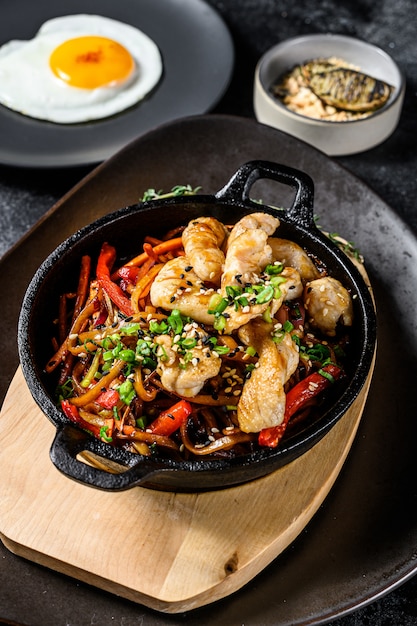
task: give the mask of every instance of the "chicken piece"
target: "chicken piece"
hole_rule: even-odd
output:
[[[225,255],[221,249],[227,237],[228,232],[225,226],[214,217],[201,217],[189,222],[182,235],[182,239],[186,256],[193,267],[196,274],[201,280],[219,284],[225,259]]]
[[[203,282],[194,271],[187,257],[180,256],[168,261],[156,277],[150,289],[150,298],[153,306],[162,308],[168,310],[178,309],[183,315],[188,316],[201,323],[213,324],[214,316],[208,313],[209,303],[211,297],[213,293],[212,289],[204,290]]]
[[[274,316],[284,301],[296,299],[302,295],[303,291],[303,287],[299,273],[295,269],[288,267],[283,270],[280,276],[286,280],[279,285],[280,296],[262,304],[255,304],[251,303],[244,307],[238,307],[236,311],[233,306],[227,308],[225,312],[228,316],[226,319],[225,332],[229,334],[256,318],[262,316],[269,306],[270,310],[270,315]]]
[[[327,276],[307,283],[304,290],[304,304],[309,316],[309,322],[328,336],[334,336],[336,333],[336,327],[339,322],[346,326],[351,326],[353,322],[353,310],[352,301],[349,292],[337,279]]]
[[[317,279],[320,277],[320,272],[302,247],[292,241],[285,239],[273,237],[269,237],[268,242],[271,248],[274,261],[279,261],[287,267],[289,266],[294,268],[299,272],[303,284],[309,281]]]
[[[235,224],[228,238],[226,255],[221,284],[222,291],[228,286],[256,282],[259,273],[264,269],[266,265],[272,262],[272,251],[267,242],[268,237],[274,233],[279,224],[279,220],[268,213],[254,213],[245,216]]]
[[[193,329],[192,333],[187,333],[188,338],[198,337],[197,345],[186,351],[186,358],[182,352],[179,341],[167,335],[160,335],[155,338],[155,342],[161,346],[157,351],[158,364],[157,371],[160,376],[162,385],[170,392],[175,393],[187,398],[191,398],[197,395],[203,387],[206,381],[219,373],[221,366],[221,359],[217,353],[204,346],[201,340],[205,334],[201,329]]]
[[[258,432],[265,428],[276,426],[282,423],[285,414],[286,396],[284,389],[285,384],[296,369],[299,361],[299,350],[289,333],[285,333],[279,344],[274,342],[271,335],[272,325],[267,323],[260,319],[255,319],[239,330],[239,337],[247,345],[254,346],[259,356],[258,366],[252,371],[251,376],[245,383],[237,408],[237,416],[240,429],[245,432]]]

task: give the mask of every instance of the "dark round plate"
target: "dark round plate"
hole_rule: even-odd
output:
[[[12,39],[32,39],[43,23],[53,17],[81,13],[103,15],[135,26],[151,37],[158,46],[163,57],[164,74],[157,88],[143,101],[116,116],[83,124],[62,125],[31,119],[0,105],[0,164],[29,167],[61,167],[99,163],[116,152],[136,136],[160,124],[183,116],[205,113],[215,105],[227,88],[233,71],[234,51],[230,34],[220,16],[202,0],[141,0],[137,2],[126,0],[39,0],[35,2],[31,0],[3,0],[1,8],[0,33],[0,46]]]
[[[283,133],[244,118],[210,115],[184,119],[161,127],[141,137],[92,172],[54,207],[53,211],[1,262],[0,291],[9,295],[3,318],[4,328],[15,328],[23,293],[36,268],[57,245],[78,228],[119,207],[136,202],[146,188],[168,189],[177,184],[201,185],[203,194],[216,192],[241,164],[252,159],[267,159],[305,170],[315,181],[315,211],[321,226],[354,242],[365,255],[367,268],[375,291],[378,314],[378,352],[373,381],[358,433],[344,467],[327,499],[302,534],[268,568],[237,593],[203,609],[176,617],[159,614],[67,578],[63,582],[56,574],[39,568],[27,581],[31,602],[26,611],[22,606],[19,617],[30,623],[33,615],[52,616],[49,623],[53,623],[54,608],[46,605],[41,590],[50,589],[59,603],[64,598],[74,624],[88,624],[92,619],[107,626],[114,620],[135,622],[140,614],[147,626],[215,624],[219,626],[290,626],[326,623],[387,593],[416,573],[417,523],[415,469],[417,450],[417,396],[414,392],[417,367],[417,289],[417,239],[408,227],[368,186],[324,154]],[[11,378],[17,364],[14,333],[3,334],[3,366]],[[253,193],[271,203],[283,197],[275,182]],[[21,589],[8,586],[8,605],[19,604]]]

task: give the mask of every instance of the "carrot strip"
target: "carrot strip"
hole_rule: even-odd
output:
[[[155,253],[154,249],[150,243],[146,242],[143,245],[143,249],[146,254],[151,258],[155,259],[156,260],[158,259],[158,255]]]
[[[152,236],[146,236],[144,240],[146,243],[150,243],[152,245],[150,246],[155,246],[163,242],[164,241],[160,239]]]
[[[182,237],[177,237],[156,245],[153,249],[154,254],[158,256],[161,254],[165,254],[169,251],[176,250],[182,247]],[[150,256],[145,252],[144,252],[129,261],[124,265],[129,266],[135,265],[139,266],[143,264]]]
[[[149,270],[145,276],[143,276],[141,280],[139,280],[132,292],[131,297],[131,303],[132,309],[134,313],[139,313],[140,309],[139,300],[145,298],[149,291],[152,283],[155,277],[163,267],[163,264],[156,264]]]

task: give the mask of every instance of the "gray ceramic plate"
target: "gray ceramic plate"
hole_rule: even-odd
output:
[[[315,209],[321,225],[354,241],[366,256],[368,270],[376,292],[379,324],[378,336],[379,348],[373,383],[358,434],[345,465],[326,501],[301,536],[259,576],[236,594],[216,604],[184,616],[164,616],[67,579],[40,568],[27,584],[33,585],[27,619],[30,623],[32,610],[48,615],[40,589],[47,588],[63,593],[74,624],[87,625],[92,618],[104,626],[110,626],[114,619],[135,622],[139,615],[147,625],[196,626],[201,623],[238,626],[322,624],[379,597],[410,577],[416,572],[417,514],[415,503],[415,466],[417,434],[415,380],[417,368],[417,291],[412,288],[417,278],[417,241],[409,229],[389,207],[363,183],[325,155],[289,136],[247,119],[213,115],[188,118],[161,127],[143,136],[94,171],[56,206],[43,222],[3,260],[0,269],[0,292],[9,294],[3,317],[6,328],[15,328],[22,295],[35,269],[56,245],[79,227],[116,208],[134,203],[148,187],[168,189],[177,184],[202,185],[204,193],[216,192],[243,161],[265,158],[307,171],[316,183]],[[6,364],[6,378],[9,382],[17,365],[15,337],[10,333],[4,337],[2,365]],[[256,194],[269,202],[283,198],[277,184],[262,181]],[[8,589],[9,604],[19,601],[19,591]]]
[[[100,15],[128,23],[140,29],[152,38],[159,48],[163,57],[164,74],[156,90],[142,102],[126,111],[113,117],[84,124],[60,125],[28,118],[0,105],[0,164],[30,167],[64,167],[99,163],[109,157],[138,135],[163,123],[185,116],[208,112],[219,100],[229,84],[234,64],[234,50],[230,34],[220,16],[202,0],[62,0],[58,3],[51,0],[1,0],[0,46],[12,39],[30,40],[46,20],[62,15],[83,13]]]

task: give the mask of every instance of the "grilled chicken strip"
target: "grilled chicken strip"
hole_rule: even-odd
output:
[[[155,338],[155,342],[161,345],[157,352],[158,363],[157,370],[161,378],[161,382],[166,390],[191,399],[198,394],[207,380],[217,375],[221,367],[221,359],[217,353],[204,346],[201,340],[205,333],[200,329],[194,331],[188,334],[189,338],[199,337],[196,346],[187,351],[188,360],[185,368],[183,363],[184,357],[176,347],[175,340],[168,335],[160,335]]]
[[[302,247],[295,243],[289,240],[275,237],[268,238],[268,243],[271,247],[274,261],[280,261],[287,267],[292,267],[298,271],[304,284],[309,281],[320,278],[320,274],[317,268],[311,259]]]
[[[226,227],[214,217],[200,217],[190,222],[183,232],[182,239],[186,256],[193,267],[195,272],[200,279],[204,281],[208,281],[215,284],[219,284],[225,260],[225,256],[222,249],[228,234]]]
[[[245,382],[237,410],[237,415],[240,429],[245,432],[258,432],[263,429],[279,425],[284,419],[286,400],[284,386],[297,367],[299,359],[298,347],[291,337],[289,333],[285,333],[281,342],[275,343],[271,337],[272,325],[257,318],[239,330],[239,337],[245,344],[253,346],[259,354],[258,366],[253,370],[250,378]]]
[[[274,233],[279,224],[279,220],[267,213],[254,213],[245,216],[235,224],[228,238],[224,269],[221,281],[221,287],[223,292],[226,286],[256,282],[258,276],[268,263],[272,263],[272,251],[267,241],[268,237]]]
[[[328,336],[334,336],[336,333],[336,327],[339,322],[346,326],[351,326],[353,322],[353,310],[352,301],[349,292],[337,279],[327,276],[310,282],[305,286],[304,293],[304,304],[309,316],[309,322]]]
[[[204,291],[203,281],[198,277],[187,258],[181,256],[168,261],[156,277],[151,287],[150,296],[153,306],[163,308],[167,310],[179,309],[182,314],[188,316],[201,323],[213,324],[214,316],[208,313],[210,299],[214,290],[208,290]]]

